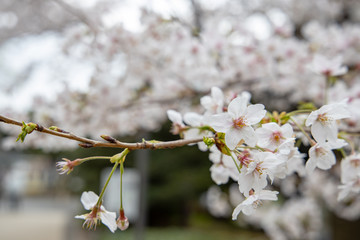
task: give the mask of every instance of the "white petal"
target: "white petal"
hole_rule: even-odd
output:
[[[246,205],[248,206],[244,206],[244,208],[242,210],[243,213],[248,216],[251,215],[255,212],[255,208],[251,205]]]
[[[344,140],[342,139],[336,139],[336,141],[332,141],[327,143],[327,146],[328,144],[329,148],[334,149],[338,149],[343,147],[349,144]]]
[[[182,119],[182,117],[180,113],[176,111],[172,110],[168,110],[167,113],[168,117],[170,120],[171,121],[174,123],[180,124],[181,125],[183,124]]]
[[[205,119],[205,123],[213,128],[214,128],[215,131],[220,132],[224,132],[224,133],[230,129],[233,124],[232,119],[228,113],[219,113],[221,114],[212,115]]]
[[[331,168],[336,162],[336,159],[334,153],[330,150],[332,149],[326,148],[322,148],[324,152],[324,154],[320,154],[322,155],[318,156],[316,166],[321,169],[323,170],[327,170]]]
[[[315,122],[311,127],[311,133],[315,140],[319,143],[325,143],[326,140],[333,141],[331,142],[336,142],[337,136],[337,127],[335,122],[330,123],[327,125],[323,125],[323,124],[319,122]]]
[[[189,125],[195,127],[200,126],[202,123],[203,116],[197,113],[191,112],[184,114],[184,122]]]
[[[276,201],[278,199],[277,195],[279,192],[277,191],[263,190],[259,192],[259,199],[262,200],[271,200]]]
[[[224,97],[223,93],[221,89],[217,87],[212,87],[211,90],[211,95],[217,105],[221,106],[223,105]]]
[[[240,204],[234,209],[234,210],[232,214],[232,220],[236,220],[239,214],[242,210],[244,207],[244,205]]]
[[[338,103],[332,104],[331,105],[332,107],[328,110],[328,114],[327,115],[333,119],[336,120],[340,119],[347,118],[351,117],[351,114],[349,110],[346,102],[348,101],[346,100],[343,101]]]
[[[312,157],[310,157],[307,161],[305,167],[306,170],[308,174],[311,174],[314,170],[316,166],[316,160],[317,162],[316,158]],[[310,147],[309,154],[310,155],[312,150]]]
[[[229,176],[227,172],[227,168],[226,170],[222,165],[218,164],[213,164],[211,168],[210,167],[211,176],[212,180],[218,185],[224,184],[228,182]]]
[[[342,67],[337,69],[333,71],[331,75],[334,76],[338,76],[343,75],[348,72],[348,68],[344,66]]]
[[[263,124],[262,125],[261,127],[268,130],[269,131],[273,132],[274,131],[281,131],[281,130],[280,126],[276,123],[275,122],[272,122]]]
[[[117,228],[116,219],[116,213],[112,212],[109,212],[104,209],[103,209],[100,214],[100,216],[102,223],[108,227],[110,231],[114,233]]]
[[[83,205],[86,210],[89,210],[93,208],[97,202],[99,197],[94,192],[90,191],[86,192],[83,192],[80,199]]]
[[[232,216],[232,220],[236,220],[239,213],[245,209],[246,208],[251,207],[252,209],[252,203],[258,199],[258,196],[254,195],[251,195],[238,205],[237,206],[234,210]],[[251,211],[250,209],[246,209],[249,211],[245,211],[249,214],[247,214],[248,216]]]
[[[264,110],[264,105],[260,104],[256,104],[254,105],[249,105],[246,110],[245,117],[247,125],[253,125],[259,123],[261,120],[266,114],[266,110]]]
[[[305,124],[306,126],[310,126],[310,125],[314,124],[314,123],[318,117],[319,113],[319,112],[317,109],[316,111],[312,111],[307,118]]]
[[[201,98],[200,101],[201,105],[207,110],[211,109],[212,105],[213,107],[213,102],[211,97],[209,96],[205,96]]]
[[[244,139],[246,144],[251,147],[254,147],[256,145],[257,139],[255,132],[253,128],[248,126],[244,126],[246,127],[241,128],[240,134],[241,134],[243,139]]]
[[[293,134],[293,130],[292,126],[288,123],[284,124],[282,127],[281,125],[281,129],[283,137],[287,138],[291,138]]]
[[[228,106],[228,112],[231,116],[232,118],[236,119],[244,115],[245,112],[247,107],[247,103],[243,98],[239,97],[237,97],[230,102]]]
[[[228,148],[232,150],[236,148],[236,147],[241,140],[242,139],[242,135],[240,131],[239,130],[234,128],[231,128],[226,132],[225,137],[225,142]]]
[[[255,179],[252,174],[248,174],[248,176],[245,172],[247,171],[242,170],[239,176],[239,180],[238,183],[239,187],[239,191],[245,195],[247,197],[249,196],[249,192],[253,187]]]

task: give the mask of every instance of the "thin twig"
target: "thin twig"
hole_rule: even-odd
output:
[[[152,141],[146,141],[134,143],[127,143],[119,141],[115,139],[111,142],[104,142],[82,137],[76,135],[69,132],[61,132],[52,130],[39,125],[35,130],[36,131],[60,137],[69,139],[80,142],[80,146],[85,148],[96,147],[119,148],[128,148],[129,150],[142,149],[163,149],[181,147],[190,144],[197,143],[203,141],[203,138],[189,139],[183,139],[171,141],[164,142]],[[22,122],[0,115],[0,122],[3,122],[7,124],[16,125],[22,127]]]

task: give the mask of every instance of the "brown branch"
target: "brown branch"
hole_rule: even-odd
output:
[[[69,139],[80,142],[79,146],[86,148],[96,147],[119,148],[128,148],[129,150],[142,149],[163,149],[181,147],[190,144],[201,142],[203,140],[202,138],[192,139],[183,139],[171,141],[164,142],[152,141],[146,141],[134,143],[127,143],[119,141],[108,136],[108,142],[104,142],[82,137],[73,134],[59,129],[57,131],[37,125],[34,131],[36,131],[60,137]],[[16,120],[9,118],[0,115],[0,122],[3,122],[7,124],[16,125],[22,127],[23,125],[22,123]]]

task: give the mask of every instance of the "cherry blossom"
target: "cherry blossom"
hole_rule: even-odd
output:
[[[262,194],[270,179],[275,186],[279,177],[294,187],[300,182],[295,199],[285,200],[283,207],[275,207],[267,212],[260,209],[246,221],[261,227],[274,239],[315,239],[322,228],[317,221],[321,218],[320,209],[314,199],[326,202],[328,208],[340,217],[357,218],[359,214],[360,199],[359,194],[358,141],[355,137],[341,134],[350,144],[353,140],[353,154],[341,160],[341,175],[336,171],[313,171],[316,167],[323,170],[329,169],[337,162],[333,150],[345,146],[344,142],[338,139],[338,128],[345,130],[358,126],[360,121],[359,40],[359,25],[354,21],[339,25],[334,22],[342,18],[344,9],[348,19],[355,20],[360,5],[344,1],[323,0],[321,5],[313,1],[279,0],[270,1],[260,0],[253,4],[242,5],[233,1],[225,1],[217,11],[208,10],[206,4],[200,3],[203,14],[201,31],[194,35],[192,18],[167,18],[150,11],[143,11],[141,31],[135,33],[128,30],[120,24],[108,27],[104,23],[95,33],[88,25],[74,26],[64,30],[64,49],[69,59],[77,58],[90,66],[89,85],[80,91],[71,89],[70,84],[58,92],[53,101],[34,100],[34,120],[47,126],[58,124],[83,136],[98,137],[102,133],[122,135],[136,134],[137,129],[156,130],[165,122],[166,110],[171,108],[179,111],[169,110],[167,114],[173,125],[172,132],[186,139],[204,137],[213,138],[213,132],[205,130],[208,123],[216,131],[225,133],[225,143],[230,149],[230,156],[222,153],[213,147],[210,151],[209,158],[213,163],[210,169],[212,179],[217,185],[237,181],[236,187],[247,199],[236,208],[236,217],[241,212],[248,213],[253,211],[259,200],[254,196]],[[310,101],[319,106],[323,103],[326,93],[328,104],[311,113],[291,116],[301,125],[311,126],[311,137],[307,136],[287,123],[259,123],[266,113],[263,104],[250,104],[251,93],[258,103],[266,103],[266,108],[288,111],[302,101]],[[80,216],[89,228],[95,228],[100,219],[113,231],[113,223],[104,207],[96,207],[94,201],[86,206],[82,199],[84,206],[91,213]],[[70,142],[42,136],[25,140],[26,147],[39,147],[51,151],[78,146]],[[245,25],[254,15],[265,17],[269,23],[267,38],[262,40]],[[97,10],[91,12],[91,19],[103,19],[108,10],[99,3]],[[56,163],[60,174],[69,173],[74,166],[65,160]],[[7,149],[14,147],[11,131],[6,129],[2,142]],[[308,159],[295,142],[295,138],[305,144],[312,144]],[[120,229],[128,226],[127,218],[120,216],[117,222]],[[65,79],[67,71],[58,72],[59,64],[53,64],[56,68],[55,75]],[[229,209],[225,198],[221,197],[221,209]],[[200,150],[208,150],[204,143],[198,143]],[[241,167],[240,174],[231,155]],[[210,91],[210,95],[200,98],[200,94]],[[297,178],[290,184],[288,177]],[[335,197],[337,193],[341,203],[337,203]],[[351,116],[351,120],[337,121]],[[343,81],[337,77],[346,74]],[[324,78],[330,83],[325,87]],[[27,113],[20,113],[24,120]],[[340,102],[344,97],[350,100]],[[305,179],[305,167],[308,173]]]
[[[200,128],[204,126],[204,116],[194,112],[189,112],[184,115],[184,122],[193,128],[191,128],[187,129],[184,133],[184,139],[190,139],[202,137],[209,137],[213,135],[212,132]],[[199,142],[197,145],[201,151],[205,151],[209,149],[208,148],[205,144],[204,142]]]
[[[261,190],[261,191],[253,193],[249,196],[235,208],[232,215],[232,219],[235,220],[237,219],[239,213],[242,212],[246,215],[251,215],[255,210],[258,206],[262,204],[262,200],[270,200],[275,201],[278,199],[276,195],[280,192],[275,191],[265,190]]]
[[[347,198],[351,193],[355,193],[356,194],[360,193],[360,158],[359,154],[355,154],[357,155],[353,155],[349,156],[341,161],[341,181],[342,185],[339,186],[340,191],[338,197],[338,201],[341,201]]]
[[[249,196],[249,193],[252,189],[256,192],[261,190],[267,186],[267,176],[269,176],[272,181],[277,171],[281,171],[277,169],[283,162],[278,159],[273,153],[267,152],[251,152],[250,154],[246,153],[238,158],[242,165],[241,172],[239,175],[238,183],[240,192],[244,194],[245,196]]]
[[[343,64],[342,57],[340,56],[330,60],[324,56],[317,54],[314,57],[311,67],[312,70],[316,73],[321,74],[327,77],[332,76],[337,76],[345,74],[348,70],[347,67],[341,65]]]
[[[218,185],[227,183],[229,180],[229,178],[233,179],[234,181],[238,181],[239,174],[235,164],[230,156],[223,154],[215,147],[211,147],[210,150],[209,158],[213,163],[213,164],[210,169],[211,175],[212,180]]]
[[[206,110],[206,114],[214,114],[223,112],[224,100],[224,95],[221,89],[217,87],[212,87],[211,90],[211,96],[205,96],[200,99],[201,104]]]
[[[174,134],[181,134],[185,127],[185,123],[184,125],[182,117],[180,113],[174,110],[168,110],[167,112],[168,118],[173,122],[171,132]]]
[[[247,100],[241,97],[237,97],[229,103],[227,112],[214,115],[210,116],[206,119],[207,123],[217,131],[225,133],[225,139],[226,145],[231,149],[235,149],[242,138],[248,146],[255,146],[256,142],[256,137],[255,132],[251,125],[259,123],[261,119],[265,116],[266,112],[264,109],[264,105],[260,104],[251,105],[247,106]]]
[[[323,170],[327,170],[331,168],[336,162],[336,158],[333,152],[332,153],[332,149],[336,149],[341,148],[347,144],[344,140],[340,139],[337,139],[335,143],[331,142],[321,142],[316,144],[309,149],[309,158],[306,163],[306,169],[308,173],[311,173],[315,168],[316,167]]]
[[[315,111],[311,112],[307,119],[305,123],[306,126],[311,126],[311,133],[314,138],[317,142],[321,142],[330,141],[335,143],[337,140],[338,129],[336,120],[347,118],[351,116],[349,111],[347,107],[347,100],[343,100],[343,101],[322,106],[321,108]]]
[[[270,123],[262,124],[261,128],[256,129],[255,133],[258,139],[257,145],[263,148],[266,148],[270,150],[274,150],[276,149],[283,143],[289,139],[293,137],[293,130],[290,124],[286,124],[281,126],[273,122]]]
[[[85,221],[83,225],[90,229],[96,229],[97,224],[101,220],[102,223],[108,227],[110,231],[114,233],[117,228],[116,219],[115,221],[116,215],[116,213],[107,211],[102,205],[100,207],[96,205],[98,201],[99,197],[93,192],[91,191],[87,191],[89,192],[83,192],[80,199],[83,205],[86,210],[91,210],[91,212],[86,214],[80,215],[75,216],[75,218],[82,219],[86,220]]]

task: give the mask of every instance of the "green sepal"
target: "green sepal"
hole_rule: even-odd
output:
[[[219,132],[218,131],[215,135],[215,144],[219,151],[226,155],[230,156],[230,149],[226,146],[225,139],[225,133]]]
[[[126,155],[131,151],[127,148],[122,151],[122,152],[115,155],[110,158],[110,162],[112,163],[116,163],[116,162],[120,163],[126,160],[125,159]]]

